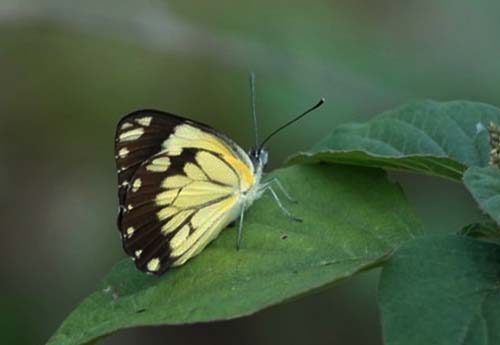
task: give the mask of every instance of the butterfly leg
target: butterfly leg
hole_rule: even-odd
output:
[[[237,239],[236,249],[239,250],[241,245],[242,236],[243,224],[245,208],[243,207],[241,207],[241,209],[239,219],[239,223]]]
[[[273,188],[269,185],[267,185],[266,188],[271,194],[279,207],[285,215],[292,219],[292,220],[300,222],[302,221],[302,219],[294,216],[283,206],[279,198]]]
[[[283,194],[290,202],[297,203],[298,201],[290,195],[286,189],[284,187],[281,182],[277,177],[273,177],[267,182],[270,184],[275,183]]]

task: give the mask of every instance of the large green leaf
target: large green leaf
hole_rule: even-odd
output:
[[[298,200],[298,204],[288,205],[293,213],[303,218],[303,223],[295,222],[284,216],[267,194],[248,211],[245,223],[243,245],[239,251],[235,251],[236,231],[231,229],[225,231],[197,257],[181,267],[168,272],[159,278],[138,272],[130,260],[121,261],[109,274],[99,288],[86,299],[72,312],[48,343],[53,344],[82,344],[122,328],[143,325],[178,324],[233,318],[250,314],[267,307],[300,296],[337,281],[381,262],[401,243],[420,234],[422,229],[409,207],[398,185],[388,182],[383,171],[343,166],[329,166],[312,165],[291,167],[274,173]]]
[[[425,344],[454,345],[458,344],[469,345],[489,345],[500,344],[500,287],[499,283],[500,261],[500,246],[460,236],[447,235],[445,236],[428,236],[409,241],[398,250],[384,267],[379,288],[379,299],[383,322],[386,345],[418,345]]]
[[[441,102],[423,101],[386,112],[363,124],[356,123],[339,126],[332,133],[309,152],[300,153],[290,159],[290,163],[316,162],[320,161],[378,167],[424,173],[459,180],[467,166],[485,166],[489,160],[489,148],[487,127],[490,122],[500,123],[500,109],[486,104],[464,101]]]
[[[470,167],[465,173],[463,179],[465,185],[479,205],[481,209],[491,217],[496,223],[500,225],[500,169],[495,166],[490,166],[486,167]]]

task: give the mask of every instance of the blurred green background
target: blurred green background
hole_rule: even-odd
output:
[[[286,156],[311,146],[338,123],[369,120],[376,113],[416,99],[431,98],[439,100],[466,99],[500,104],[500,22],[498,18],[500,3],[485,0],[355,1],[340,0],[308,1],[142,1],[137,0],[81,1],[0,0],[0,185],[2,192],[2,215],[0,321],[2,344],[37,344],[45,342],[75,305],[90,293],[113,264],[124,256],[114,221],[117,207],[113,145],[114,126],[122,115],[139,108],[159,108],[211,124],[246,147],[251,145],[252,134],[247,79],[249,70],[257,75],[257,110],[263,135],[325,96],[328,104],[269,143],[271,168],[280,166]],[[102,341],[106,344],[234,344],[276,344],[381,344],[382,339],[376,302],[377,270],[313,296],[237,320],[179,327],[159,327],[127,330]],[[390,177],[400,182],[429,232],[453,232],[480,216],[468,194],[457,184],[432,178],[391,173]]]

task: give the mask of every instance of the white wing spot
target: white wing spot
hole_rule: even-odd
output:
[[[136,119],[136,122],[141,125],[145,127],[148,127],[150,125],[152,118],[153,117],[144,117],[142,118]]]
[[[142,254],[142,250],[136,250],[135,252],[135,256],[136,258],[140,258],[141,254]]]
[[[126,231],[128,239],[129,237],[130,239],[133,235],[135,231],[135,228],[133,227],[129,227]]]
[[[161,166],[152,164],[146,166],[146,170],[150,171],[151,172],[166,172],[168,169],[168,167]]]
[[[131,141],[136,140],[141,137],[144,133],[144,129],[142,128],[137,128],[122,133],[120,134],[119,139],[121,141]]]
[[[141,186],[142,184],[142,182],[140,178],[136,178],[138,179],[135,179],[132,185],[132,190],[133,192],[137,192]]]
[[[120,129],[123,130],[127,129],[128,128],[133,127],[133,125],[131,123],[127,122],[123,123],[123,124]]]
[[[127,148],[123,148],[119,150],[118,155],[120,158],[124,158],[128,155],[129,151]]]
[[[147,269],[151,272],[155,272],[159,270],[160,266],[160,262],[159,258],[154,258],[150,260],[147,265]]]
[[[128,210],[132,210],[133,208],[133,207],[130,203],[127,207]]]
[[[153,172],[166,172],[168,169],[170,165],[170,159],[167,157],[161,157],[153,160],[151,163],[146,166],[146,170]]]

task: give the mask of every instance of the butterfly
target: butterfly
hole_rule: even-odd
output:
[[[208,125],[166,112],[155,110],[139,110],[124,116],[117,125],[115,139],[115,155],[118,177],[118,192],[119,206],[118,223],[124,250],[134,261],[138,269],[145,272],[160,275],[172,267],[181,265],[198,254],[226,227],[239,218],[237,248],[240,246],[244,211],[268,189],[284,213],[296,220],[282,204],[272,186],[274,184],[281,189],[287,198],[291,198],[278,180],[263,182],[262,178],[268,155],[263,146],[273,135],[324,103],[323,98],[318,104],[275,131],[261,143],[247,153],[231,139]]]

